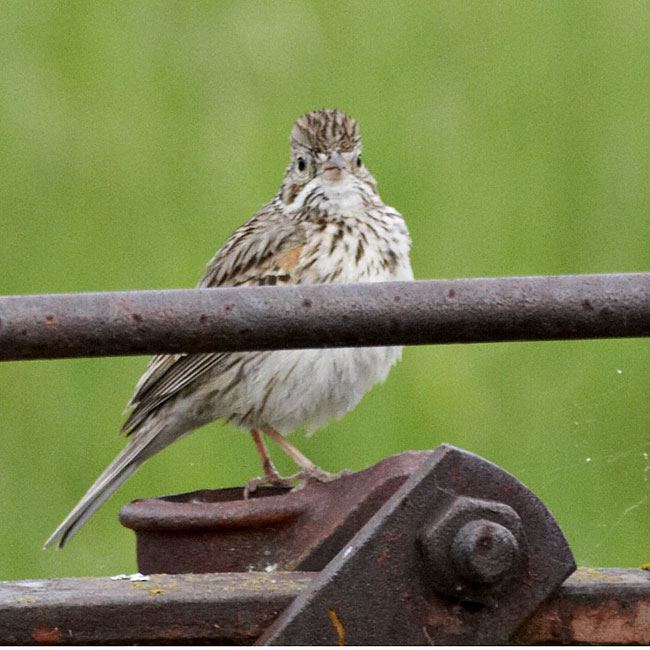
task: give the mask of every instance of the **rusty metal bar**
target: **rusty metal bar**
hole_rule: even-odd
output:
[[[312,583],[318,573],[276,572],[187,575],[154,575],[146,582],[114,581],[108,578],[77,578],[0,582],[0,644],[64,643],[68,644],[193,643],[203,642],[241,644],[252,644],[278,614]],[[631,569],[602,569],[580,568],[555,592],[515,634],[511,642],[530,644],[650,644],[650,572]]]
[[[234,288],[13,296],[0,297],[0,360],[105,356],[158,353],[224,351],[295,348],[571,339],[650,336],[650,273],[491,278],[338,285],[303,285],[280,287]]]
[[[210,642],[216,644],[252,644],[281,611],[310,583],[315,574],[285,572],[274,574],[269,573],[153,575],[145,581],[115,580],[108,578],[73,578],[0,582],[0,645],[11,644],[162,644]]]
[[[516,642],[527,644],[550,644],[650,645],[650,572],[638,569],[605,568],[599,569],[581,567],[552,595],[518,631],[515,637]]]

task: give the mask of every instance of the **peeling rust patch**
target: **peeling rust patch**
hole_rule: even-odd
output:
[[[60,639],[62,632],[57,628],[51,628],[44,626],[33,631],[32,637],[38,644],[56,644]]]
[[[578,606],[573,610],[571,620],[571,639],[577,643],[593,643],[593,638],[597,639],[599,644],[650,644],[650,602],[639,601],[633,606],[613,600],[602,601],[598,608],[587,606]]]
[[[599,569],[580,567],[560,588],[520,629],[516,636],[517,642],[527,644],[556,644],[579,643],[604,645],[611,644],[650,644],[650,577],[640,569]]]

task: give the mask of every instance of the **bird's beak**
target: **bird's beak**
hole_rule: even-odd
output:
[[[323,165],[321,169],[322,174],[326,179],[334,181],[341,179],[342,171],[345,167],[345,162],[339,152],[334,151],[330,153],[327,161]]]
[[[345,165],[344,161],[340,153],[334,151],[330,153],[329,159],[326,165],[334,166],[339,169],[343,169]]]

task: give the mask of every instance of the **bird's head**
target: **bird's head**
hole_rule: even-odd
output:
[[[363,183],[375,193],[377,189],[375,180],[363,164],[361,153],[362,146],[357,121],[341,111],[321,109],[305,114],[296,121],[291,132],[291,161],[285,176],[283,197],[288,204],[309,183],[317,178],[324,184],[335,184],[356,180]]]

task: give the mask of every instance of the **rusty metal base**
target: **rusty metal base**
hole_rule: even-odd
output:
[[[214,490],[201,490],[184,494],[133,501],[121,508],[120,523],[136,531],[138,568],[143,573],[191,573],[263,571],[321,571],[348,540],[352,538],[422,463],[432,455],[433,451],[410,451],[388,458],[361,472],[345,475],[330,483],[312,483],[297,492],[287,488],[261,487],[245,501],[242,487]]]
[[[266,495],[243,503],[240,488],[150,500],[148,511],[141,502],[125,507],[125,515],[144,541],[144,562],[169,567],[171,562],[233,567],[254,559],[257,571],[143,576],[20,581],[0,583],[0,644],[59,643],[75,644],[154,643],[204,643],[308,645],[489,643],[564,644],[650,644],[650,572],[630,569],[580,569],[565,581],[574,563],[562,532],[541,502],[511,475],[473,454],[445,445],[432,452],[407,452],[333,484],[287,494],[267,489]],[[283,571],[284,566],[311,566],[314,572]],[[181,552],[174,551],[174,539],[182,540]],[[203,557],[208,550],[218,557]]]
[[[314,483],[299,491],[263,490],[255,499],[243,500],[243,488],[198,492],[131,503],[121,511],[121,522],[137,531],[138,564],[142,573],[164,573],[257,571],[264,575],[287,570],[318,571],[317,576],[258,639],[257,644],[280,645],[387,644],[491,644],[507,642],[522,623],[571,573],[576,566],[561,529],[540,500],[514,477],[485,459],[446,444],[433,451],[409,452],[389,458],[368,469],[325,484]]]

